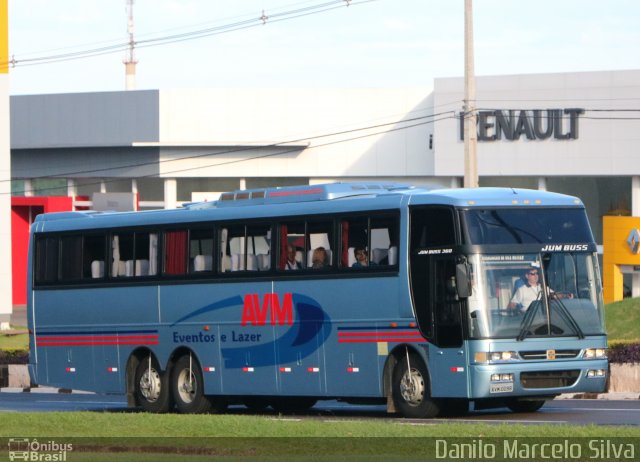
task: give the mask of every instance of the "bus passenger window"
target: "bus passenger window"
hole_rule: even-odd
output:
[[[213,233],[212,229],[199,229],[195,230],[191,230],[189,234],[189,254],[191,271],[196,272],[209,272],[213,271]]]
[[[256,225],[247,226],[247,240],[246,244],[247,264],[247,269],[253,271],[268,271],[271,266],[271,230],[269,225],[256,224]],[[251,267],[248,261],[251,260]]]
[[[63,236],[60,240],[60,244],[61,248],[60,253],[61,257],[60,262],[60,271],[59,275],[61,281],[67,281],[80,280],[82,277],[83,264],[82,263],[82,236]]]
[[[305,240],[305,222],[297,222],[295,223],[284,223],[279,226],[279,246],[278,269],[284,271],[300,270],[304,268],[306,259]]]
[[[308,222],[306,228],[307,243],[308,247],[307,256],[307,268],[312,269],[326,269],[333,266],[333,253],[331,248],[332,236],[332,222]]]
[[[270,269],[270,262],[271,254],[270,249],[271,233],[269,225],[264,225],[258,224],[249,226],[239,225],[231,226],[226,229],[228,241],[227,248],[231,263],[231,271],[265,271]]]
[[[55,282],[57,278],[58,268],[58,237],[41,237],[36,239],[35,254],[35,282],[38,284],[42,284]]]
[[[105,277],[105,265],[106,235],[85,235],[83,239],[83,279],[100,279]]]
[[[112,258],[111,273],[112,277],[136,277],[153,275],[157,274],[157,233],[123,233],[112,236]]]
[[[362,269],[371,267],[397,265],[398,217],[388,214],[379,216],[366,216],[341,220],[341,238],[342,252],[340,260],[341,267],[348,268]]]

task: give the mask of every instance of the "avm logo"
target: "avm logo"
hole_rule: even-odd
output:
[[[277,293],[265,293],[261,302],[259,294],[245,294],[241,322],[242,326],[250,325],[259,326],[264,326],[268,321],[270,325],[293,325],[293,300],[292,293],[285,293],[281,303],[280,298]]]

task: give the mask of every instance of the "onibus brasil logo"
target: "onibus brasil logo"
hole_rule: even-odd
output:
[[[47,461],[56,462],[67,461],[67,454],[73,450],[73,443],[60,443],[52,440],[44,441],[38,441],[37,439],[21,438],[10,438],[8,441],[9,461],[19,460],[30,461]]]

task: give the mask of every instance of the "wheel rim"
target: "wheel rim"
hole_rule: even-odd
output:
[[[413,368],[409,371],[405,372],[400,384],[400,393],[404,401],[411,406],[419,406],[422,402],[424,397],[425,385],[424,379],[419,370]]]
[[[183,369],[179,374],[177,380],[177,388],[178,394],[181,400],[185,403],[191,403],[194,401],[197,390],[197,385],[195,376],[193,372],[187,369]]]
[[[161,386],[161,381],[159,373],[153,368],[147,368],[140,378],[139,386],[141,394],[147,401],[152,403],[158,400],[160,396]]]

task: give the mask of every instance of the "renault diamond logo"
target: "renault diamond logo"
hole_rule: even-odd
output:
[[[627,243],[630,250],[633,254],[638,254],[640,251],[640,231],[636,228],[631,230],[629,235],[627,239]]]

